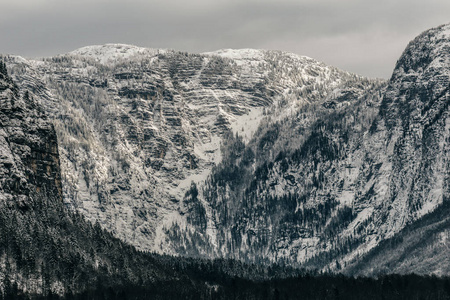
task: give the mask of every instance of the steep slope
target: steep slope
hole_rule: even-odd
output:
[[[118,262],[118,257],[129,257],[134,251],[130,246],[125,246],[107,234],[87,223],[81,218],[71,214],[64,208],[62,194],[60,164],[56,134],[51,121],[46,115],[38,100],[34,99],[26,92],[22,98],[19,89],[7,74],[5,65],[0,61],[0,223],[0,291],[5,293],[19,291],[41,294],[83,290],[91,284],[91,279],[99,277],[102,273],[112,281],[115,275],[121,281],[135,276],[144,278],[152,274],[164,277],[162,272],[158,274],[158,268],[152,266],[150,262],[137,256],[133,262]],[[133,268],[127,276],[118,268]],[[150,269],[144,273],[138,266],[143,263]]]
[[[359,81],[360,77],[327,66],[312,59],[281,52],[254,50],[227,50],[200,55],[114,44],[110,45],[86,47],[65,55],[38,61],[27,61],[19,57],[7,58],[11,74],[20,85],[39,97],[53,118],[60,145],[64,203],[80,212],[93,222],[97,221],[120,238],[142,249],[178,253],[169,240],[180,240],[175,236],[168,236],[167,228],[175,224],[193,232],[197,232],[186,211],[191,209],[189,203],[183,203],[184,194],[191,188],[191,181],[199,183],[205,179],[213,166],[221,160],[220,142],[229,131],[242,132],[248,141],[265,113],[283,118],[305,104],[320,101],[335,87],[348,81]],[[198,248],[200,253],[211,255],[215,253],[212,213],[209,207],[202,204],[205,214],[202,223],[208,230],[199,238],[206,245]]]
[[[142,254],[102,230],[98,224],[94,226],[78,215],[67,210],[63,204],[60,163],[56,133],[50,120],[37,99],[33,99],[27,91],[21,97],[20,90],[7,74],[5,64],[0,60],[0,297],[6,299],[15,299],[19,295],[24,293],[31,295],[71,294],[93,288],[91,284],[96,283],[105,288],[109,286],[152,284],[156,282],[169,282],[182,276],[170,267],[164,266],[166,259]],[[175,260],[171,264],[176,265]]]
[[[355,260],[347,266],[344,272],[351,275],[358,275],[369,276],[392,273],[399,274],[410,274],[412,273],[424,275],[434,274],[440,276],[447,276],[450,274],[449,255],[450,246],[448,240],[450,236],[450,208],[449,201],[445,199],[444,203],[437,208],[431,213],[407,226],[394,236],[380,242],[380,244],[358,260]]]
[[[450,92],[450,25],[444,25],[424,32],[409,44],[397,64],[381,106],[379,119],[372,128],[376,136],[380,131],[390,145],[387,153],[391,158],[389,167],[392,174],[386,186],[383,201],[378,204],[385,212],[380,226],[387,236],[391,236],[404,226],[409,225],[402,232],[372,251],[362,262],[356,262],[357,266],[350,269],[354,272],[369,274],[391,271],[402,273],[412,272],[423,273],[449,274],[447,237],[450,229],[448,221],[449,177],[449,152],[450,118],[449,114]],[[429,212],[432,212],[417,222],[412,222]]]
[[[124,299],[133,295],[141,299],[151,295],[157,299],[183,299],[196,295],[207,299],[214,288],[222,287],[231,291],[230,279],[239,277],[243,280],[265,280],[299,274],[296,270],[283,270],[276,267],[268,269],[261,266],[247,265],[234,261],[218,260],[212,261],[183,259],[140,252],[101,229],[99,223],[91,224],[78,214],[67,209],[64,205],[61,184],[61,172],[56,133],[39,100],[33,98],[26,90],[21,97],[21,91],[7,74],[6,67],[0,60],[0,299],[60,299],[57,295],[63,295],[68,299],[92,299]]]
[[[395,206],[388,217],[388,230],[401,226],[420,215],[431,211],[448,196],[449,188],[449,165],[448,158],[449,115],[448,108],[450,93],[449,89],[450,63],[449,51],[450,45],[450,25],[445,25],[425,32],[410,43],[399,60],[394,71],[380,109],[380,119],[374,124],[373,131],[382,131],[388,133],[385,137],[388,144],[386,154],[392,158],[389,166],[393,171],[385,197],[385,204]]]
[[[305,107],[294,115],[275,122],[267,120],[249,143],[244,144],[240,138],[230,138],[225,150],[229,155],[214,169],[203,190],[203,196],[213,208],[217,229],[218,241],[223,254],[242,259],[283,262],[300,265],[311,259],[309,266],[320,268],[340,252],[349,252],[360,243],[352,227],[363,221],[368,211],[361,210],[359,216],[352,202],[352,193],[358,174],[354,171],[358,166],[363,137],[370,127],[377,114],[383,82],[362,84],[356,80],[336,90],[320,104]],[[320,257],[321,253],[328,255],[326,259]]]
[[[281,52],[254,50],[225,50],[199,55],[121,45],[90,46],[65,55],[38,61],[28,61],[18,57],[7,57],[8,66],[16,80],[44,105],[53,119],[60,144],[62,172],[62,191],[66,205],[80,212],[93,222],[97,221],[116,236],[141,248],[192,256],[224,256],[249,261],[277,262],[312,268],[353,272],[359,268],[366,274],[384,271],[370,266],[385,249],[385,242],[441,206],[449,193],[449,56],[450,24],[426,31],[410,43],[399,60],[390,81],[369,80],[326,66],[311,59]],[[424,226],[423,233],[436,228],[435,236],[446,235],[444,222]],[[430,272],[446,273],[448,268],[429,262]],[[408,235],[409,246],[426,255],[414,240],[418,235]],[[405,272],[420,268],[417,261],[408,268],[398,266],[393,269]]]
[[[229,156],[213,171],[203,191],[203,196],[213,208],[216,223],[221,225],[218,229],[218,240],[223,252],[240,259],[282,261],[307,267],[340,270],[350,262],[358,259],[385,239],[392,237],[403,228],[439,207],[448,196],[449,152],[449,60],[450,24],[426,31],[410,43],[400,59],[386,88],[379,85],[351,85],[331,93],[320,108],[298,110],[294,118],[271,123],[261,129],[247,145],[237,138],[231,138],[227,149]]]

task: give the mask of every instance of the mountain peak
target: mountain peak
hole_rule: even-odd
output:
[[[435,29],[440,29],[440,34],[446,36],[448,39],[450,36],[450,23],[446,24],[444,24],[440,26],[439,26]]]
[[[396,65],[392,79],[395,80],[401,78],[406,74],[413,75],[424,71],[431,68],[431,71],[438,69],[447,68],[450,64],[450,60],[448,55],[450,48],[450,24],[445,24],[425,31],[409,43]]]
[[[164,50],[148,48],[140,47],[132,45],[124,44],[112,44],[96,45],[88,46],[80,48],[69,53],[69,54],[74,55],[78,55],[92,58],[103,64],[120,60],[127,59],[134,56],[139,55],[149,55],[153,56],[161,52],[164,52]]]

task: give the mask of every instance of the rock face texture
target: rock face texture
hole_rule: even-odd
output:
[[[8,75],[5,64],[0,59],[0,294],[2,299],[23,299],[37,295],[52,297],[56,294],[69,296],[92,289],[94,282],[108,286],[120,286],[126,284],[149,286],[157,281],[166,282],[172,280],[179,282],[182,275],[167,264],[175,265],[178,261],[137,252],[135,248],[125,244],[100,228],[99,224],[93,225],[77,214],[68,210],[64,205],[61,181],[61,172],[57,138],[52,120],[48,118],[40,99],[34,98],[26,91],[21,91]]]
[[[425,32],[410,43],[399,60],[386,88],[358,92],[353,88],[334,93],[322,106],[322,112],[316,108],[311,124],[301,127],[308,115],[307,110],[297,116],[296,121],[288,120],[273,124],[262,130],[245,146],[238,139],[232,142],[228,152],[232,154],[212,173],[203,195],[215,209],[217,222],[226,226],[218,228],[219,244],[235,257],[286,260],[290,263],[300,262],[302,266],[322,267],[337,270],[356,260],[387,238],[393,237],[404,228],[430,212],[437,210],[448,201],[449,185],[449,84],[450,66],[449,62],[450,26],[446,25]],[[434,234],[446,236],[442,222]],[[439,272],[440,266],[430,264],[429,272]],[[401,272],[418,271],[402,266]],[[345,98],[350,105],[338,106]],[[295,139],[292,132],[302,133]],[[234,180],[243,177],[249,180]]]
[[[450,63],[449,49],[450,45],[450,26],[446,25],[423,33],[408,45],[405,51],[398,61],[380,107],[379,117],[372,127],[373,140],[384,140],[386,145],[383,149],[388,159],[384,164],[390,175],[387,185],[376,204],[390,208],[382,227],[388,232],[392,232],[432,210],[448,198],[449,186],[449,113],[448,108],[450,93],[449,89]]]
[[[59,250],[64,251],[66,258],[78,250],[76,246],[69,249],[67,244],[59,241],[73,237],[80,228],[88,228],[81,220],[76,230],[73,230],[73,221],[64,210],[62,192],[60,163],[56,133],[52,122],[45,113],[38,100],[33,98],[26,92],[22,96],[18,87],[7,74],[6,66],[0,60],[0,233],[0,289],[6,294],[14,282],[15,289],[41,293],[51,290],[61,292],[63,278],[55,279],[58,267],[52,264],[62,256]],[[70,234],[61,229],[63,223],[66,230],[72,230]],[[47,271],[52,269],[52,277]]]
[[[370,274],[385,271],[370,266],[390,249],[385,242],[403,235],[410,245],[418,245],[406,231],[428,213],[434,213],[447,204],[449,189],[449,128],[450,24],[426,31],[410,43],[399,60],[390,81],[369,80],[327,66],[311,59],[281,52],[254,50],[224,50],[200,55],[122,45],[89,46],[61,56],[33,61],[15,57],[5,58],[12,76],[31,98],[38,98],[53,121],[58,138],[62,172],[61,183],[64,203],[138,248],[191,256],[228,257],[249,261],[276,262],[299,266]],[[445,222],[437,223],[429,216],[423,232],[442,237],[449,235]],[[49,146],[37,160],[51,162],[54,149]],[[428,272],[446,273],[448,269],[429,262]],[[59,180],[50,167],[43,180]],[[414,267],[408,268],[408,260],[404,260],[399,272],[415,271]],[[12,155],[5,155],[5,161],[11,160]]]
[[[43,112],[36,100],[32,99],[28,92],[21,98],[18,88],[7,74],[6,69],[2,62],[0,73],[0,169],[1,206],[14,207],[24,211],[28,210],[39,199],[45,199],[62,202],[62,192],[60,166],[57,139],[52,123]]]
[[[53,119],[58,136],[62,170],[62,183],[65,203],[80,212],[93,222],[97,221],[120,238],[142,249],[179,253],[168,240],[179,238],[167,236],[167,229],[175,225],[195,231],[190,222],[195,217],[189,215],[193,205],[209,216],[202,216],[203,227],[214,228],[210,208],[204,203],[191,204],[183,202],[184,195],[191,189],[191,181],[201,184],[215,164],[221,161],[220,143],[225,135],[232,131],[241,134],[248,140],[265,114],[288,115],[306,104],[320,101],[338,86],[350,81],[363,80],[358,76],[329,67],[312,59],[281,52],[253,50],[223,50],[216,53],[197,55],[171,51],[147,49],[124,45],[107,45],[82,48],[66,55],[37,61],[27,61],[18,57],[9,57],[8,62],[12,77],[33,95],[39,97]],[[202,239],[210,239],[212,235]]]
[[[385,151],[388,161],[384,166],[389,175],[385,187],[375,203],[378,210],[382,211],[379,226],[385,236],[394,236],[351,269],[363,274],[380,273],[385,271],[403,273],[413,272],[425,274],[433,272],[437,274],[449,274],[448,253],[448,238],[450,231],[448,215],[449,197],[449,189],[450,113],[449,109],[450,97],[450,25],[443,25],[423,33],[410,43],[398,61],[382,102],[378,119],[373,126],[373,140],[380,139],[385,141],[386,146],[380,149]],[[377,181],[375,187],[381,190],[382,185]],[[405,226],[399,235],[392,235]],[[417,222],[413,222],[428,213],[432,212]]]
[[[119,241],[104,237],[100,231],[98,236],[94,238],[93,227],[82,219],[71,214],[64,208],[61,180],[61,171],[57,139],[52,120],[48,118],[38,99],[34,99],[28,92],[22,94],[19,88],[7,74],[6,66],[0,60],[0,275],[0,289],[6,298],[10,293],[14,298],[19,291],[42,294],[65,292],[69,289],[82,290],[86,288],[86,283],[98,274],[94,266],[111,265],[111,259],[99,254],[95,249],[106,240],[113,244],[120,245]],[[121,256],[126,255],[122,250]],[[76,277],[85,279],[77,280]]]

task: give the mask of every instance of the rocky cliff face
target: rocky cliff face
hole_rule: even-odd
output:
[[[126,284],[148,286],[157,281],[166,282],[172,280],[180,281],[181,275],[167,264],[176,265],[179,261],[144,254],[139,252],[102,230],[98,224],[93,225],[77,214],[66,209],[64,205],[61,181],[61,172],[57,138],[53,123],[41,105],[41,99],[33,98],[29,92],[20,89],[8,75],[3,60],[0,60],[0,299],[28,299],[37,295],[51,298],[56,294],[70,296],[93,288],[94,281],[104,289],[111,286],[118,287]]]
[[[343,255],[348,255],[363,243],[366,235],[375,235],[370,219],[373,208],[363,206],[370,196],[356,190],[368,173],[364,170],[365,156],[364,139],[378,111],[384,84],[352,82],[336,90],[319,104],[305,107],[295,115],[278,121],[264,123],[251,141],[245,145],[240,138],[231,138],[227,147],[228,156],[214,169],[203,190],[203,196],[213,208],[217,232],[217,244],[222,254],[243,259],[283,262],[317,268],[328,267],[328,263]]]
[[[382,233],[382,237],[391,238],[375,249],[351,270],[364,274],[369,274],[390,271],[401,273],[415,272],[424,274],[433,272],[440,275],[449,273],[448,256],[448,246],[449,222],[447,217],[449,193],[449,143],[450,63],[450,25],[443,25],[423,33],[410,43],[398,61],[381,105],[379,116],[372,129],[373,134],[372,141],[378,139],[385,142],[385,146],[380,148],[387,155],[381,167],[389,177],[375,181],[374,187],[379,190],[375,203],[380,219],[377,225]],[[377,177],[382,178],[383,173],[379,173]],[[393,235],[403,228],[399,234]],[[425,215],[423,219],[415,221]]]
[[[38,100],[31,97],[29,93],[21,94],[19,88],[7,74],[6,66],[0,60],[0,233],[0,290],[6,294],[14,282],[15,289],[39,292],[52,289],[55,291],[61,288],[57,280],[44,281],[44,271],[55,258],[45,261],[44,257],[49,254],[46,247],[55,246],[49,237],[56,238],[60,237],[60,224],[67,222],[67,216],[64,212],[63,205],[60,164],[56,134],[52,122],[44,112]]]
[[[336,270],[350,268],[366,254],[383,246],[382,241],[394,237],[403,229],[439,207],[448,200],[449,25],[427,31],[410,43],[399,61],[389,82],[369,80],[326,66],[311,59],[280,52],[252,50],[227,50],[199,55],[121,45],[90,46],[69,54],[37,61],[27,61],[18,57],[7,58],[9,68],[14,78],[46,107],[54,123],[60,144],[64,204],[79,211],[93,222],[97,221],[122,239],[143,249],[194,256],[226,256],[250,261],[281,262],[300,266]]]
[[[216,243],[223,253],[242,259],[280,261],[307,266],[338,270],[359,259],[385,239],[393,237],[405,227],[436,209],[448,198],[449,150],[448,138],[449,68],[449,25],[427,31],[411,42],[398,62],[393,75],[386,88],[379,85],[347,86],[330,94],[319,108],[303,108],[292,118],[262,126],[249,143],[245,144],[238,139],[232,139],[227,149],[229,154],[213,172],[203,191],[204,198],[213,208],[217,231]]]
[[[92,233],[92,227],[80,218],[76,218],[64,209],[61,179],[61,171],[57,139],[52,120],[48,118],[38,99],[33,98],[27,91],[23,93],[8,75],[5,64],[0,60],[0,268],[0,293],[6,297],[23,292],[45,294],[50,292],[61,293],[70,289],[77,289],[86,284],[72,278],[89,269],[94,274],[93,262],[89,259],[82,265],[81,260],[92,245],[87,237]],[[92,252],[94,258],[98,255]]]
[[[204,210],[203,226],[208,228],[209,235],[202,238],[207,245],[214,236],[209,229],[214,227],[209,205],[195,201],[183,203],[184,194],[190,190],[192,181],[200,184],[223,155],[219,147],[224,135],[231,131],[240,133],[248,140],[266,113],[282,119],[306,104],[320,101],[336,87],[348,81],[359,81],[359,77],[327,66],[312,59],[281,52],[253,50],[228,50],[199,55],[170,51],[146,49],[124,45],[106,45],[82,48],[69,54],[40,61],[27,61],[17,57],[10,57],[8,62],[12,76],[25,88],[40,98],[54,120],[60,146],[64,200],[67,205],[78,210],[93,222],[97,221],[122,239],[142,249],[179,253],[169,240],[179,238],[168,235],[167,229],[175,225],[194,232],[196,227],[191,220],[196,219],[188,211]]]
[[[43,112],[38,103],[27,93],[21,98],[18,88],[8,75],[2,62],[3,69],[0,73],[0,146],[1,152],[0,162],[1,194],[1,206],[14,207],[26,211],[38,201],[45,199],[62,202],[62,191],[60,171],[60,165],[56,135],[52,123]]]
[[[383,225],[386,231],[391,233],[404,225],[433,210],[447,198],[449,189],[448,179],[448,141],[449,129],[448,125],[449,81],[450,58],[448,54],[450,35],[448,25],[427,31],[410,43],[398,62],[381,104],[379,116],[372,129],[373,134],[372,141],[384,141],[386,146],[381,148],[386,155],[381,168],[386,170],[390,176],[386,184],[376,183],[375,187],[383,191],[376,205],[387,206],[389,212]]]

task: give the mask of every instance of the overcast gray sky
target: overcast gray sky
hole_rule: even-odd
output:
[[[110,43],[126,43],[145,47],[164,48],[194,52],[210,51],[225,48],[252,48],[282,50],[309,56],[334,66],[370,77],[389,77],[396,61],[409,41],[424,30],[450,21],[450,1],[446,0],[272,0],[146,0],[1,0],[0,25],[0,53],[21,55],[27,57],[49,56],[68,52],[87,45]]]

